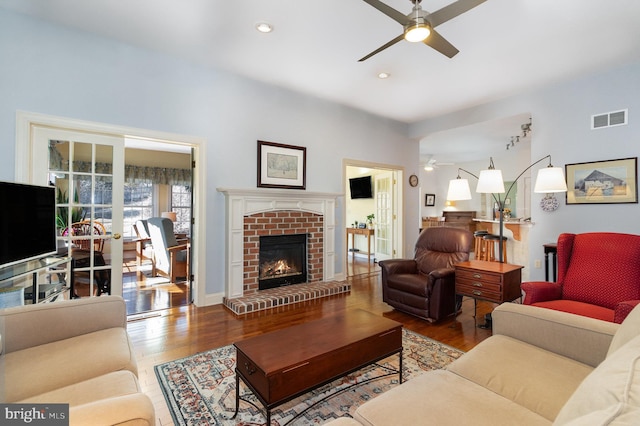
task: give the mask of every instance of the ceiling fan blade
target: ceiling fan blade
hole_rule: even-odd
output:
[[[456,48],[436,31],[435,29],[432,29],[430,35],[422,42],[448,57],[451,58],[457,54],[460,51]]]
[[[360,61],[357,62],[361,62],[373,56],[378,53],[395,44],[404,39],[404,34],[402,34],[397,37],[369,54],[358,60]]]
[[[459,0],[432,13],[427,17],[433,28],[452,19],[464,13],[486,1],[487,0]]]
[[[362,0],[364,1],[381,12],[393,19],[402,25],[407,25],[410,21],[405,14],[403,14],[395,9],[378,0]]]

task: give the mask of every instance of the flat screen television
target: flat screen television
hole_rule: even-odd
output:
[[[349,178],[351,200],[352,199],[356,199],[373,198],[372,184],[371,180],[371,176],[363,176],[365,177]]]
[[[0,268],[48,255],[55,254],[57,250],[55,219],[55,187],[42,186],[5,182],[0,182],[0,199],[3,205],[0,209]]]

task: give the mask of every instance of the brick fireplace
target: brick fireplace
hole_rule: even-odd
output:
[[[327,295],[338,293],[328,284],[335,283],[335,266],[336,198],[343,194],[323,193],[295,190],[262,188],[250,189],[238,189],[218,188],[217,190],[225,195],[226,207],[226,235],[225,305],[229,306],[231,300],[252,298],[264,299],[270,292],[287,295],[285,299],[295,301],[308,300],[307,296],[292,293],[288,288],[306,286],[310,288],[309,292],[323,297],[326,289]],[[295,234],[307,234],[307,283],[265,290],[258,290],[259,267],[258,263],[259,239],[260,235]],[[282,303],[267,303],[268,307],[275,306]],[[258,309],[248,308],[246,312]],[[341,291],[346,286],[342,283]]]
[[[307,259],[306,268],[307,282],[321,281],[323,277],[323,215],[308,212],[287,210],[280,210],[262,213],[258,213],[248,216],[244,216],[244,276],[243,295],[250,295],[259,290],[259,262],[260,236],[295,235],[307,234]]]

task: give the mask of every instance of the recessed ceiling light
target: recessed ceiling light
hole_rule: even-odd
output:
[[[265,33],[269,33],[273,30],[273,26],[271,24],[264,22],[259,22],[261,23],[257,23],[255,27],[259,32]]]
[[[381,72],[378,74],[378,78],[381,79],[385,79],[390,77],[390,74],[386,72]]]

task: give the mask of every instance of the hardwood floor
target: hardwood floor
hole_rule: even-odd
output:
[[[352,285],[352,293],[339,295],[241,316],[237,316],[221,305],[198,308],[192,305],[167,309],[150,313],[143,319],[139,316],[128,322],[128,330],[133,342],[138,361],[140,382],[144,392],[152,398],[155,406],[158,425],[174,424],[155,376],[154,365],[233,343],[245,338],[289,326],[333,315],[351,309],[360,308],[400,322],[408,329],[462,350],[467,351],[492,334],[489,330],[477,328],[474,316],[474,303],[472,299],[464,299],[462,313],[435,324],[398,312],[382,302],[379,273],[377,267],[372,272],[365,262],[363,267],[356,267],[352,272],[361,274],[348,278]],[[495,305],[479,301],[477,310],[478,323],[482,323],[484,314],[491,311]]]
[[[151,278],[149,273],[148,275],[137,270],[135,263],[131,264],[125,263],[123,269],[123,296],[126,302],[128,316],[129,315],[141,314],[164,309],[178,307],[187,305],[190,299],[189,294],[189,286],[184,282],[171,283],[159,277]]]

